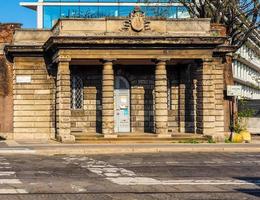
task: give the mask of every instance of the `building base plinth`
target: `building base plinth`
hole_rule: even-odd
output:
[[[75,143],[75,136],[71,135],[61,135],[63,136],[58,136],[57,139],[59,141],[62,143]]]
[[[157,137],[160,138],[171,138],[173,136],[170,134],[157,134]]]
[[[224,133],[222,134],[203,134],[208,137],[209,137],[215,142],[224,142],[225,140],[225,134]]]
[[[117,138],[119,136],[115,134],[106,134],[105,133],[104,138],[109,138],[107,139],[113,138]]]

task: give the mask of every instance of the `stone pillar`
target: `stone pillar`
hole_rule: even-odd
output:
[[[166,61],[164,60],[158,60],[156,64],[155,75],[155,133],[158,134],[158,137],[171,137],[171,136],[168,132],[168,116],[167,95],[167,78]]]
[[[187,83],[187,70],[186,66],[181,66],[179,74],[180,74],[179,95],[179,105],[178,109],[179,115],[179,132],[181,133],[185,133],[186,129],[185,130],[186,124],[186,98],[190,98],[188,97],[186,97]]]
[[[214,83],[213,76],[214,78],[213,71],[213,64],[211,59],[205,59],[202,64],[199,64],[197,71],[197,113],[196,118],[197,116],[197,133],[200,133],[205,135],[212,136],[214,135],[215,127],[215,100]]]
[[[114,133],[114,80],[113,61],[111,60],[103,60],[103,64],[102,81],[102,132],[106,138],[114,138],[118,136]]]
[[[58,62],[57,77],[57,83],[56,88],[57,86],[56,105],[56,117],[57,135],[57,139],[62,142],[65,143],[70,143],[75,142],[75,138],[71,133],[71,96],[70,71],[69,67],[70,59],[65,57],[63,58],[59,58]]]

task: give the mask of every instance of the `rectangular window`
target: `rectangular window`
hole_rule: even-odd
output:
[[[83,109],[83,104],[84,100],[83,95],[83,82],[80,76],[72,75],[71,82],[71,108],[75,110],[78,109]]]

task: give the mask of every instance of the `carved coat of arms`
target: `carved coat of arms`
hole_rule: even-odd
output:
[[[138,32],[140,32],[144,30],[150,30],[150,26],[148,25],[151,23],[145,20],[145,15],[143,11],[141,11],[140,7],[135,7],[135,9],[131,12],[129,16],[129,20],[125,21],[122,30],[126,31],[130,29],[130,27],[133,31]]]
[[[145,25],[145,19],[144,21],[145,16],[143,11],[141,11],[139,7],[136,7],[134,11],[132,12],[130,16],[131,18],[131,26],[133,30],[139,32],[143,30]]]

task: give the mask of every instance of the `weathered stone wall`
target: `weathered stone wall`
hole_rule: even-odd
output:
[[[168,95],[168,101],[170,100],[170,104],[168,103],[168,126],[169,132],[175,133],[179,132],[179,96],[180,82],[179,78],[180,74],[179,75],[179,70],[173,67],[174,68],[168,68],[168,91],[169,89],[168,94],[170,97]]]
[[[132,132],[154,132],[154,83],[154,66],[144,66],[145,70],[141,70],[136,67],[130,67],[125,70],[128,80],[130,81],[131,91],[130,90],[131,98],[130,102],[131,104],[131,120]]]
[[[80,77],[83,81],[83,85],[84,89],[83,92],[84,98],[83,109],[77,110],[72,110],[71,115],[71,128],[72,132],[96,133],[101,133],[102,125],[101,105],[102,97],[101,93],[102,91],[102,75],[101,66],[94,67],[88,67],[87,71],[82,68],[78,67],[72,68],[72,72],[71,76],[75,75]]]
[[[196,133],[196,120],[197,92],[196,88],[197,81],[196,73],[197,67],[194,63],[190,65],[172,66],[168,67],[168,96],[169,94],[168,101],[168,128],[169,132],[175,133],[179,132],[186,133]],[[129,66],[125,67],[121,66],[119,67],[114,67],[114,71],[115,75],[124,76],[129,81],[131,88],[131,95],[130,99],[131,107],[131,132],[146,132],[151,133],[155,131],[154,110],[154,66],[145,66],[145,72],[134,66]],[[93,66],[86,69],[79,67],[72,68],[72,77],[73,75],[81,76],[84,86],[84,105],[82,109],[76,110],[72,110],[71,117],[71,127],[72,132],[96,133],[101,133],[102,123],[102,66]],[[215,80],[218,90],[216,90],[216,107],[220,110],[215,113],[220,115],[216,117],[216,127],[216,131],[220,131],[222,119],[221,114],[222,97],[221,94],[221,78],[215,74]],[[214,69],[217,71],[215,73],[221,73],[221,68],[217,64]]]
[[[168,121],[169,119],[169,131],[174,133],[178,132],[185,133],[194,133],[196,128],[196,77],[195,73],[196,67],[192,63],[188,65],[186,64],[173,66],[168,69],[168,77],[171,91],[170,92],[171,97],[170,101],[169,112],[168,111],[169,116]]]
[[[131,100],[130,98],[131,106],[131,128],[132,132],[154,132],[154,102],[153,98],[154,82],[154,70],[152,66],[150,70],[148,66],[146,74],[145,72],[133,66],[125,68],[121,66],[119,70],[114,66],[114,71],[115,75],[121,75],[128,79],[130,83],[131,89]],[[72,74],[79,75],[76,71],[80,71],[81,77],[83,81],[84,87],[84,104],[83,109],[79,110],[72,110],[71,115],[71,124],[72,132],[96,133],[101,133],[102,113],[102,75],[101,66],[97,66],[93,67],[88,67],[86,71],[83,68],[75,67],[75,72],[72,71]]]
[[[220,135],[222,135],[224,131],[224,88],[224,64],[223,64],[221,59],[217,59],[217,58],[213,60],[213,70],[214,78],[213,76],[215,88],[215,131]]]
[[[50,139],[53,128],[52,117],[52,112],[53,94],[52,94],[54,82],[52,78],[48,74],[44,60],[42,58],[32,57],[25,57],[21,58],[17,57],[14,61],[15,62],[14,67],[13,91],[14,97],[14,139],[29,140]],[[18,83],[16,80],[17,76],[26,76],[31,77],[31,83]]]

